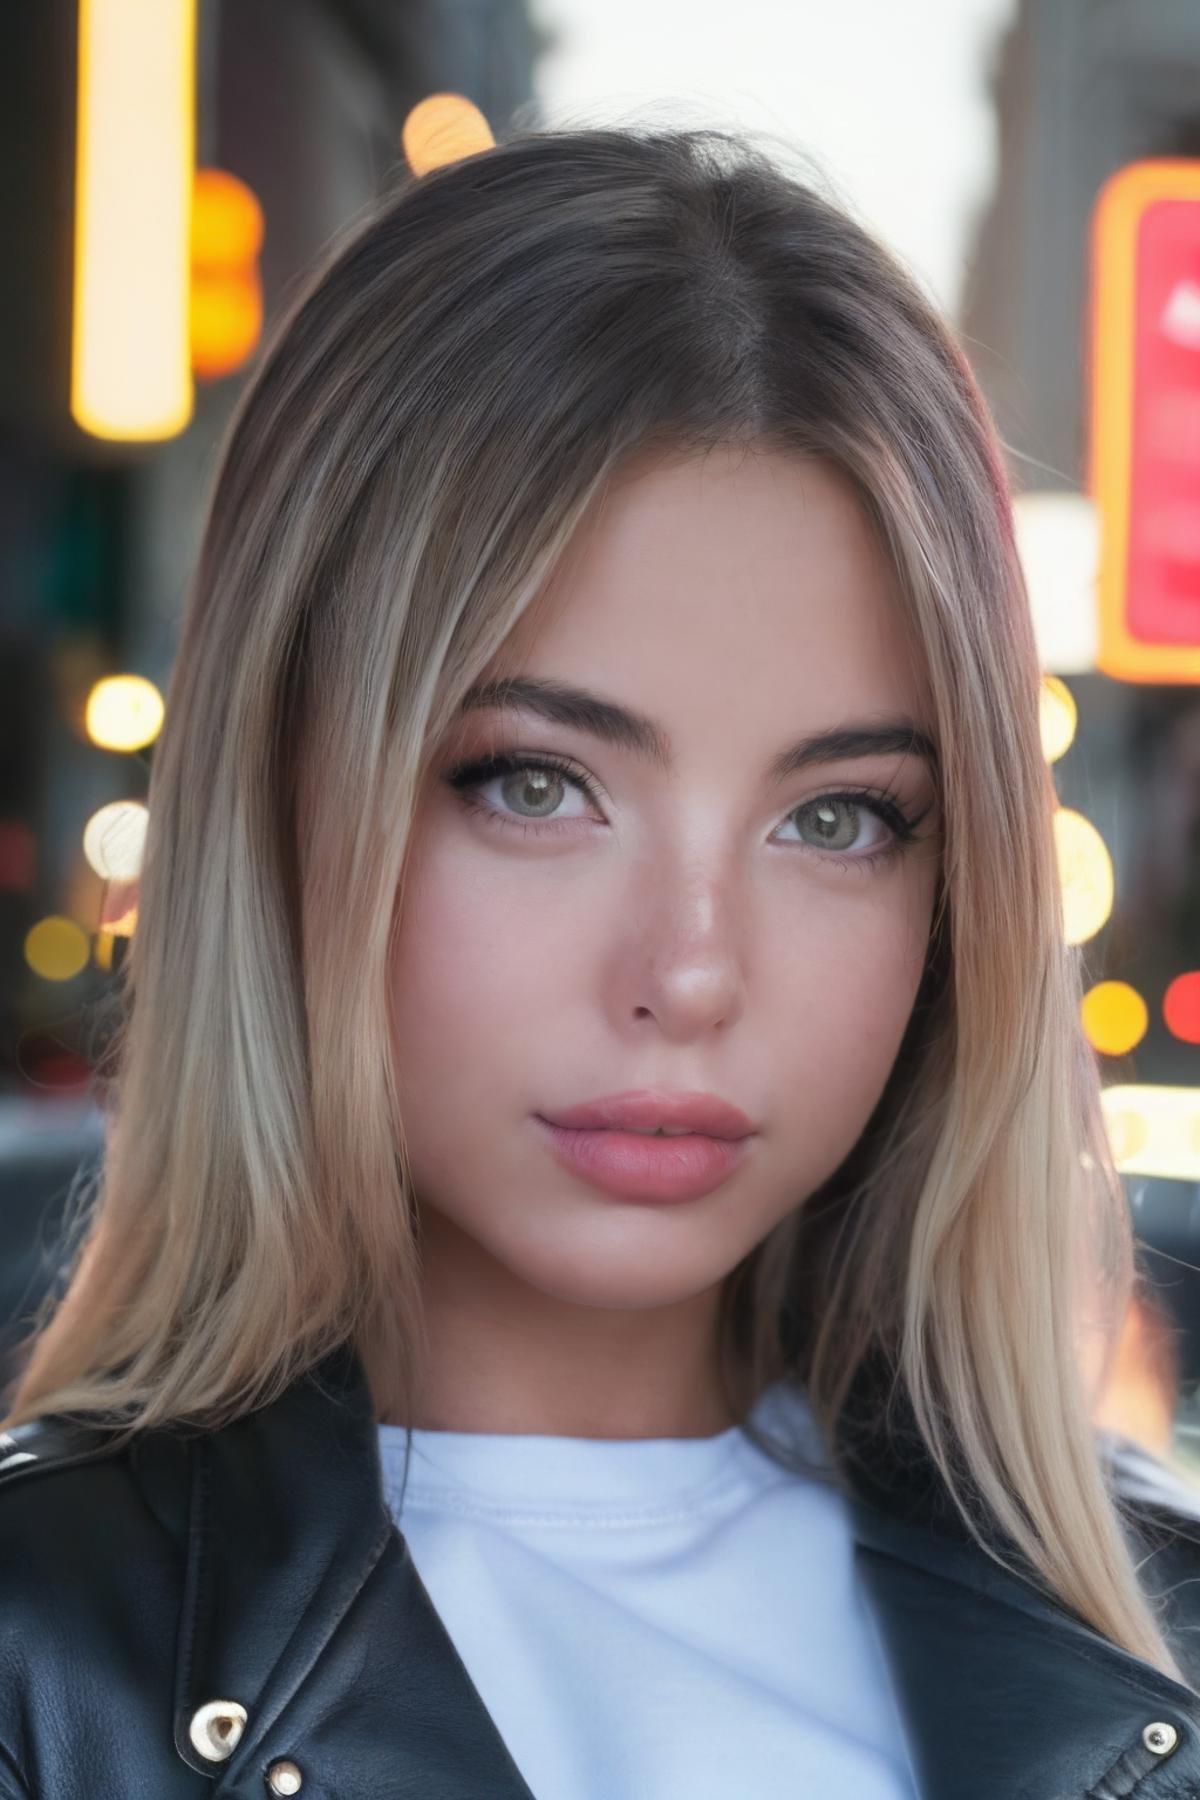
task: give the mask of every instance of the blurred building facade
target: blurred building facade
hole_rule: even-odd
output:
[[[980,224],[959,323],[1008,448],[1017,489],[1082,493],[1087,487],[1092,341],[1090,326],[1090,224],[1099,189],[1121,166],[1146,158],[1200,158],[1200,8],[1191,0],[1158,0],[1150,7],[1105,0],[1021,0],[1011,27],[999,46],[991,79],[1001,145],[999,179]],[[1128,1057],[1105,1059],[1105,1082],[1158,1083],[1200,1091],[1200,1047],[1166,1030],[1158,1002],[1175,975],[1200,968],[1200,686],[1124,682],[1093,671],[1067,677],[1079,713],[1078,739],[1055,769],[1059,798],[1096,824],[1113,858],[1117,892],[1111,920],[1085,948],[1090,980],[1126,980],[1148,1000],[1151,1026]],[[1195,1389],[1200,1377],[1200,1276],[1186,1265],[1200,1262],[1200,1182],[1126,1177],[1144,1269],[1181,1335],[1179,1376],[1186,1418],[1198,1421]]]
[[[75,1086],[87,1062],[81,1011],[105,978],[95,967],[53,984],[23,966],[19,946],[36,917],[61,911],[85,923],[98,919],[99,885],[81,854],[82,825],[107,800],[144,795],[150,756],[114,756],[88,742],[79,720],[83,699],[95,678],[131,669],[166,687],[186,585],[194,564],[219,440],[248,370],[196,385],[195,415],[175,439],[144,444],[104,441],[76,427],[69,411],[77,0],[40,0],[36,6],[6,8],[1,29],[8,89],[0,123],[6,166],[22,176],[4,184],[8,266],[16,278],[0,285],[0,322],[7,352],[0,360],[0,891],[0,938],[17,952],[0,962],[0,1094]],[[401,156],[400,128],[411,106],[431,92],[459,92],[478,106],[494,127],[533,118],[533,72],[544,38],[518,0],[198,0],[196,165],[227,170],[249,185],[266,215],[261,268],[265,330],[306,270],[382,188]]]

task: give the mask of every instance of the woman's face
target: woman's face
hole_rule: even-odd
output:
[[[527,1293],[592,1308],[649,1309],[697,1298],[721,1280],[845,1159],[884,1090],[921,979],[937,882],[940,826],[936,772],[919,752],[857,752],[771,777],[772,762],[809,735],[907,722],[932,737],[919,669],[907,643],[892,576],[848,482],[824,465],[779,453],[727,451],[627,465],[508,647],[501,673],[577,687],[653,722],[666,761],[532,709],[470,709],[442,748],[415,825],[394,967],[393,1005],[407,1146],[419,1205],[451,1240]],[[604,1193],[558,1162],[542,1117],[611,1093],[641,1088],[707,1091],[739,1106],[755,1127],[735,1169],[704,1196],[665,1204]],[[549,753],[572,770],[484,776],[470,792],[445,779],[464,763],[498,751],[535,762]],[[856,789],[874,792],[883,809],[838,797]],[[902,843],[893,806],[916,835]]]

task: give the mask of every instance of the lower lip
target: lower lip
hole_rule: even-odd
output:
[[[751,1137],[729,1140],[694,1134],[663,1138],[609,1129],[572,1129],[553,1125],[538,1116],[538,1121],[549,1135],[554,1154],[566,1167],[596,1188],[625,1198],[650,1201],[684,1201],[702,1197],[721,1185],[745,1156]]]

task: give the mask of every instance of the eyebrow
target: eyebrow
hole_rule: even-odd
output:
[[[461,713],[483,708],[516,708],[530,711],[553,723],[583,732],[635,754],[667,772],[674,767],[668,736],[660,725],[643,714],[588,690],[562,681],[541,677],[515,676],[474,685],[462,699]],[[775,784],[813,765],[881,754],[913,754],[925,759],[935,773],[938,767],[938,752],[931,738],[909,718],[895,714],[876,721],[848,722],[840,726],[808,734],[776,756],[767,769],[768,779]]]

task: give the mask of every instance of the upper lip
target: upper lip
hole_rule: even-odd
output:
[[[701,1092],[677,1092],[643,1089],[608,1095],[542,1117],[549,1123],[572,1129],[618,1129],[651,1130],[658,1126],[685,1127],[698,1134],[727,1139],[737,1139],[752,1134],[756,1127],[742,1110],[717,1095]]]

